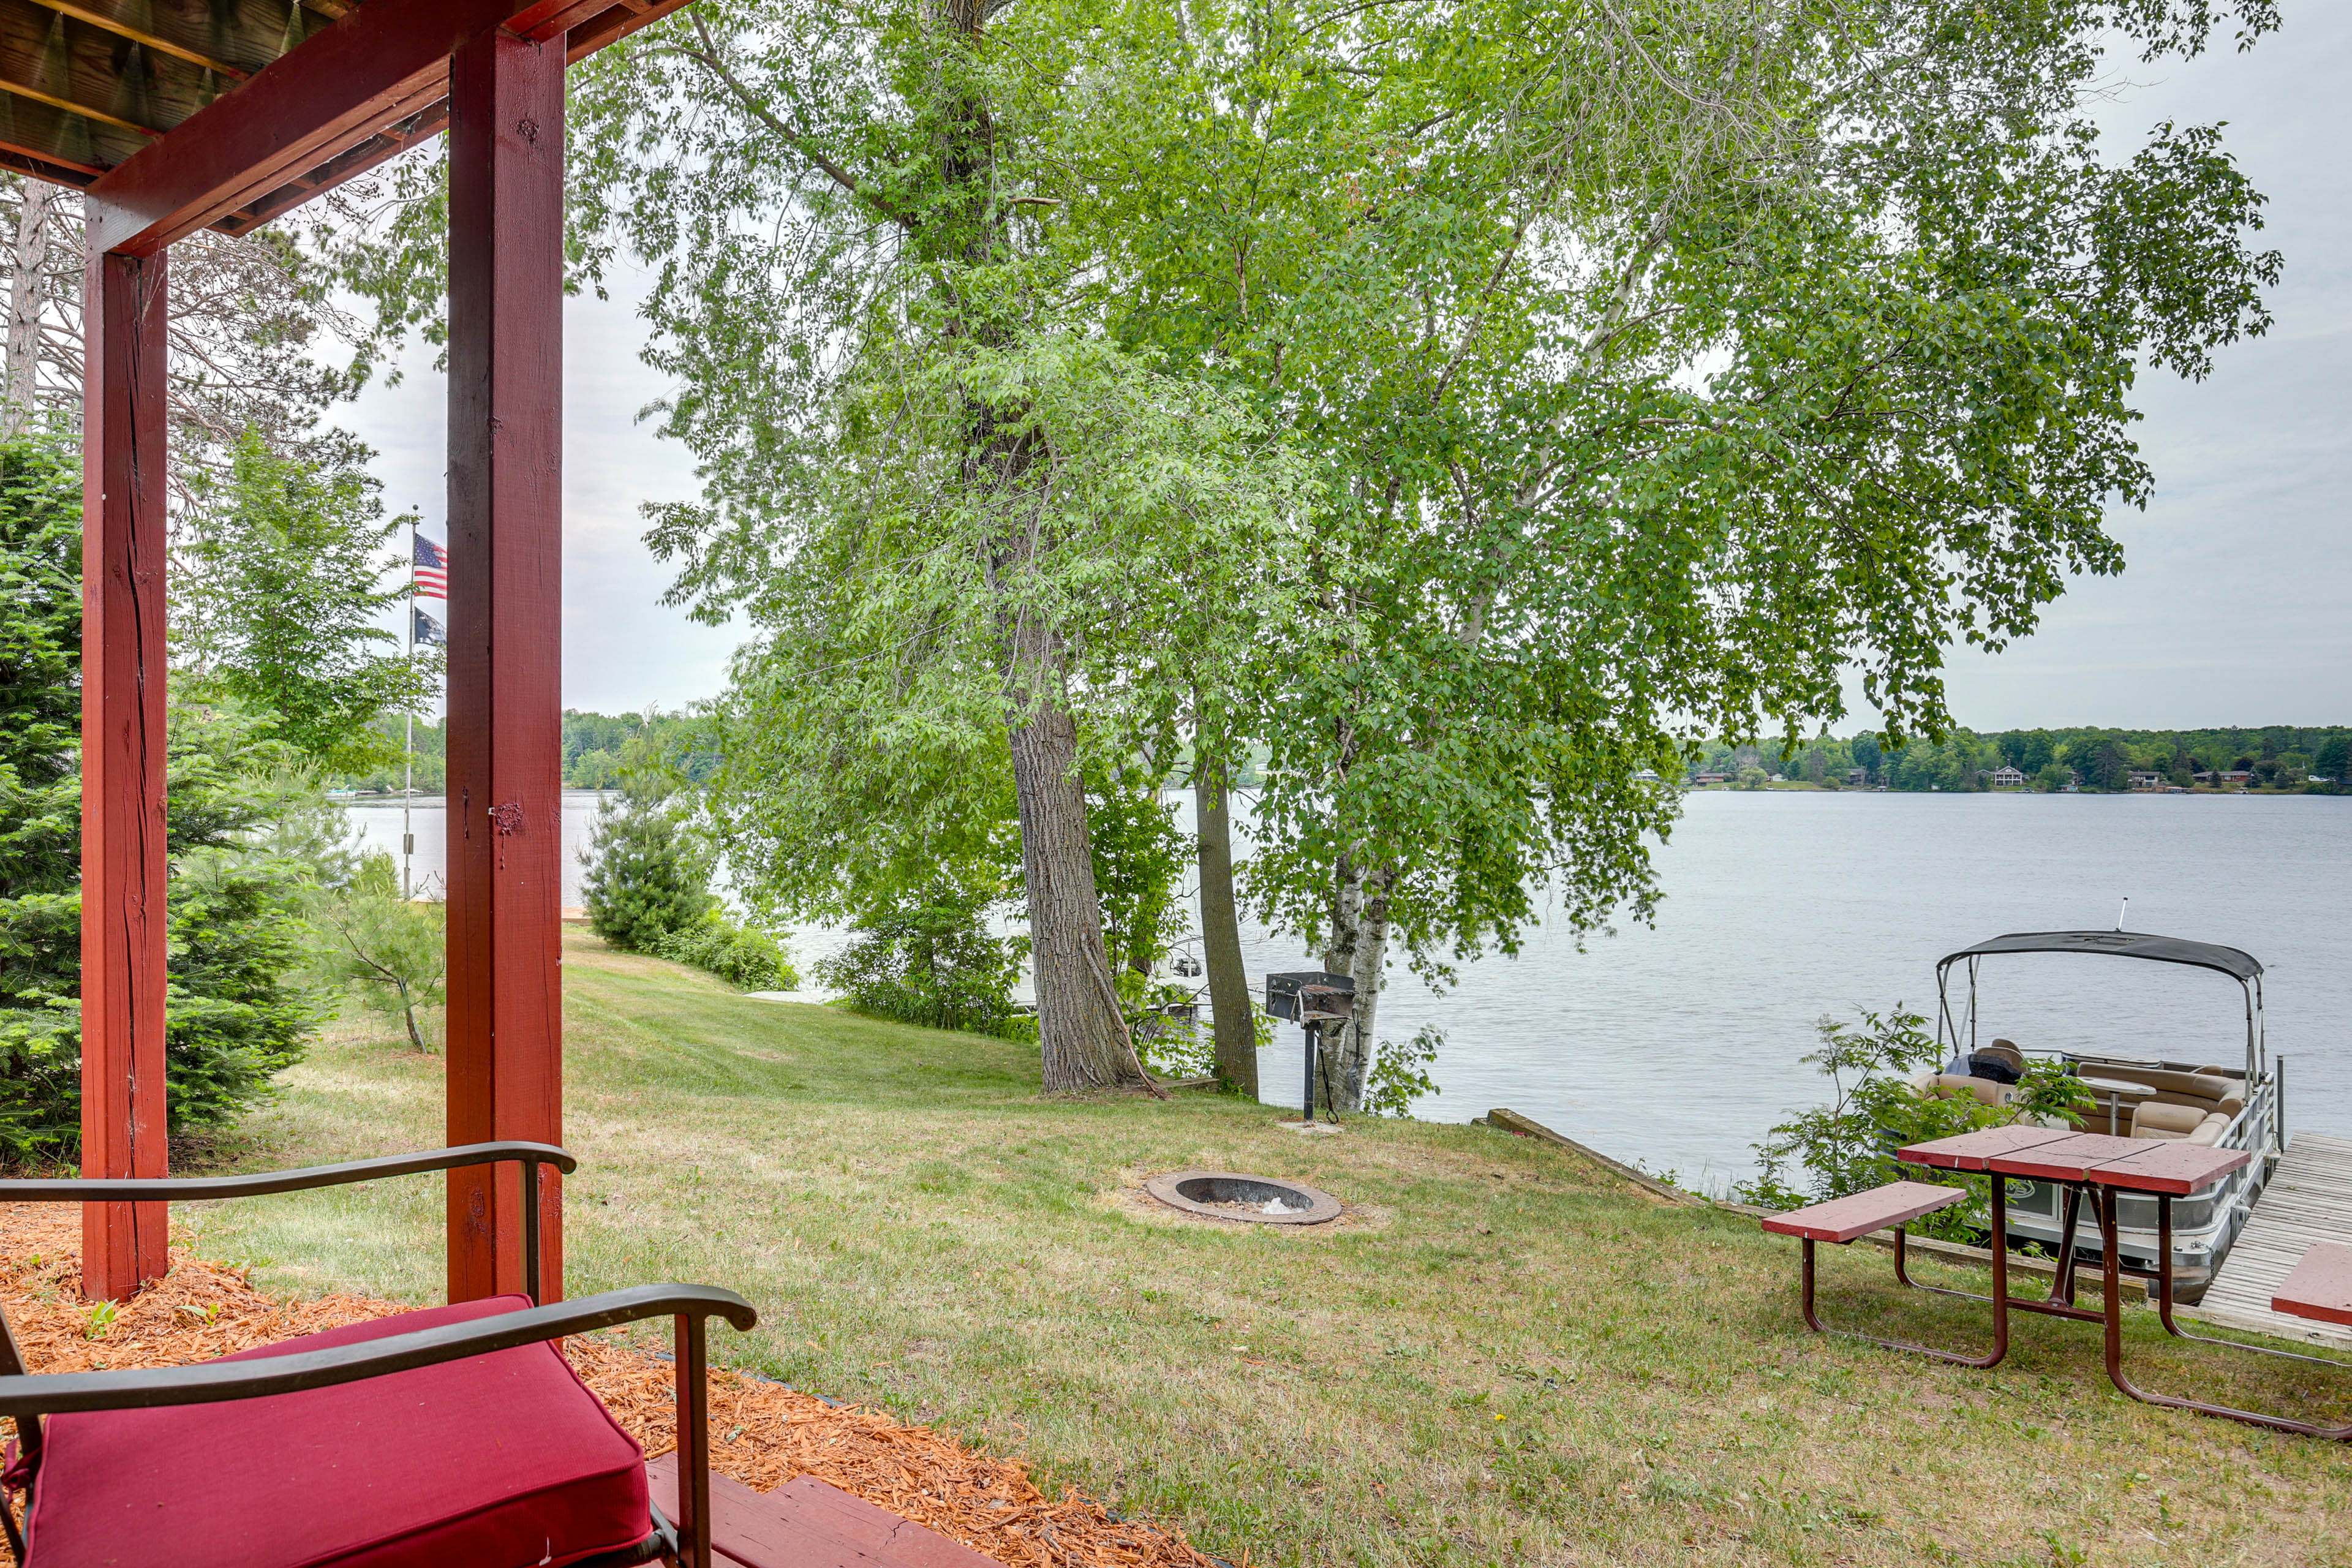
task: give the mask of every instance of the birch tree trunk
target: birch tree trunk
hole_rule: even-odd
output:
[[[1384,972],[1389,921],[1388,891],[1394,875],[1389,868],[1360,868],[1350,856],[1342,856],[1335,868],[1330,925],[1331,937],[1322,963],[1328,972],[1349,974],[1354,984],[1353,1013],[1348,1023],[1324,1026],[1318,1069],[1322,1091],[1332,1110],[1352,1114],[1361,1110],[1375,1048],[1378,1007]]]
[[[1214,1023],[1213,1069],[1222,1086],[1256,1099],[1258,1092],[1255,1014],[1241,948],[1234,880],[1226,764],[1223,758],[1203,756],[1195,771],[1195,798],[1203,952]]]
[[[53,209],[61,192],[47,183],[25,176],[11,268],[6,345],[5,405],[0,406],[0,435],[12,439],[37,416],[43,289]]]
[[[1141,1067],[1117,998],[1107,956],[1078,764],[1076,724],[1064,700],[1065,654],[1058,633],[1030,617],[1015,616],[1010,633],[1008,725],[1021,835],[1043,1060],[1043,1088],[1049,1093],[1130,1085],[1154,1088]]]

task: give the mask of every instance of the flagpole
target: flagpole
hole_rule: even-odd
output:
[[[411,816],[413,805],[413,761],[414,715],[412,703],[404,713],[403,818],[404,826],[403,842],[402,889],[404,900],[413,897],[411,872],[414,841]],[[408,588],[406,625],[406,655],[412,666],[414,661],[416,606],[415,600],[416,517],[411,515],[411,546],[408,554]]]

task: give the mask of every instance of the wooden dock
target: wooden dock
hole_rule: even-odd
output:
[[[2278,1286],[2313,1242],[2352,1243],[2352,1139],[2301,1131],[2293,1134],[2264,1190],[2200,1304],[2180,1313],[2222,1326],[2327,1345],[2352,1346],[2352,1329],[2275,1312],[2270,1304]]]

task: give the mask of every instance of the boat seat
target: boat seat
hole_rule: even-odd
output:
[[[2223,1099],[2239,1090],[2233,1080],[2208,1075],[2173,1072],[2160,1069],[2109,1068],[2102,1067],[2096,1076],[2139,1086],[2137,1093],[2126,1090],[2118,1097],[2126,1110],[2141,1103],[2161,1104],[2205,1113],[2218,1109]]]
[[[2187,1138],[2204,1121],[2204,1113],[2198,1110],[2147,1100],[2131,1108],[2127,1135],[2134,1138],[2178,1140]]]
[[[2170,1104],[2149,1101],[2133,1107],[2128,1135],[2133,1138],[2189,1142],[2210,1145],[2215,1142],[2230,1125],[2231,1118],[2219,1112],[2206,1112]]]
[[[1934,1098],[1972,1098],[1988,1106],[1997,1106],[2007,1102],[2006,1087],[1990,1079],[1950,1074],[1936,1074],[1922,1086],[1922,1093]]]

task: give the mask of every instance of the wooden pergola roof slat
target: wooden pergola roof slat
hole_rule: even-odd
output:
[[[247,79],[252,73],[147,30],[141,29],[97,9],[74,4],[69,0],[33,0],[38,5],[88,24],[236,80]]]
[[[68,163],[53,153],[37,153],[5,141],[0,141],[0,165],[29,176],[82,188],[105,173],[104,169],[94,165]],[[60,180],[57,173],[60,168],[82,176],[78,180]]]
[[[164,133],[163,130],[142,125],[94,107],[46,92],[20,82],[0,77],[0,89],[53,108],[150,138],[161,138]]]

